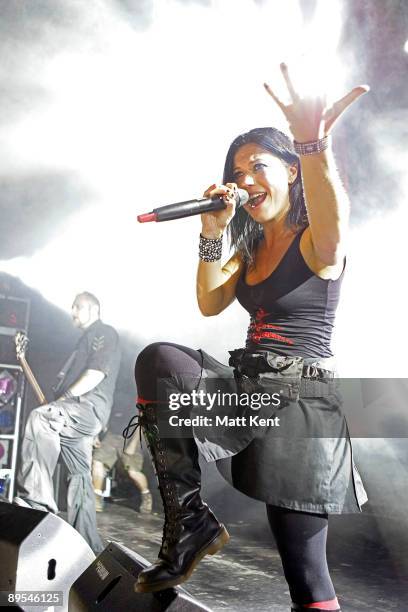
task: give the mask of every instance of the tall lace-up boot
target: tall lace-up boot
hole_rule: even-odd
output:
[[[149,448],[155,469],[165,514],[165,519],[162,543],[157,561],[140,573],[134,589],[139,592],[151,592],[173,587],[187,580],[200,560],[206,555],[216,554],[229,540],[229,535],[224,525],[219,523],[213,513],[202,500],[200,495],[201,475],[198,458],[198,450],[193,438],[187,437],[163,438],[160,431],[161,427],[159,422],[163,415],[158,413],[157,404],[139,404],[139,421]]]

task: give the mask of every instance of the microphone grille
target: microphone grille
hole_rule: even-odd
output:
[[[237,201],[236,205],[237,207],[242,206],[247,203],[249,199],[249,195],[247,191],[243,189],[239,188],[237,190]]]

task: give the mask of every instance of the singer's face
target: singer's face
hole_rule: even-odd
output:
[[[234,180],[240,188],[244,189],[248,192],[250,197],[248,203],[243,206],[253,219],[262,224],[274,219],[278,220],[285,216],[289,208],[289,190],[288,185],[296,176],[296,166],[289,167],[278,158],[256,143],[248,143],[239,148],[234,159]]]

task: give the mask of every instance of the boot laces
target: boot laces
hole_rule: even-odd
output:
[[[165,547],[167,543],[176,542],[179,537],[179,530],[180,524],[177,516],[170,517],[166,516],[164,525],[163,530],[162,542],[162,546]]]
[[[159,430],[156,424],[149,419],[150,415],[147,408],[142,404],[135,404],[139,410],[139,413],[132,416],[128,424],[123,431],[124,445],[124,449],[125,451],[126,442],[134,436],[139,428],[139,439],[142,447],[142,429],[149,444],[156,444],[159,438]]]
[[[142,429],[149,447],[155,459],[156,473],[158,478],[164,504],[165,518],[162,537],[161,552],[166,553],[170,545],[178,541],[180,533],[180,510],[176,502],[176,496],[171,484],[166,477],[166,468],[163,462],[157,456],[163,455],[163,448],[161,439],[159,429],[156,423],[156,415],[154,411],[154,407],[143,404],[136,404],[139,410],[139,414],[133,415],[123,433],[124,440],[130,439],[139,428],[140,441],[142,442]]]

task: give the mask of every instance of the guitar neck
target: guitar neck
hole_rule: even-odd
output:
[[[24,357],[20,355],[19,360],[27,379],[29,382],[40,404],[43,405],[48,404],[44,394],[41,389],[28,363]]]

